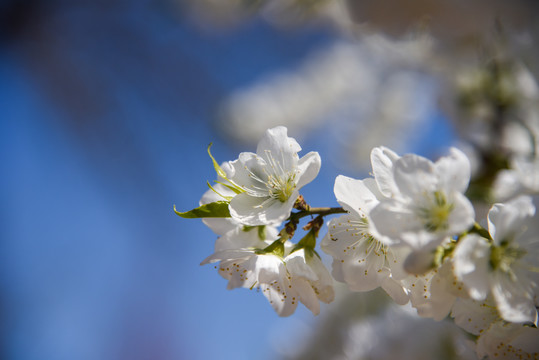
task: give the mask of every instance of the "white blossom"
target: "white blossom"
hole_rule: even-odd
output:
[[[457,298],[455,303],[451,311],[451,317],[454,318],[455,324],[473,335],[479,335],[489,328],[491,324],[500,319],[494,301],[491,297],[487,297],[486,299],[481,301],[470,299]]]
[[[303,248],[289,254],[284,260],[288,272],[290,277],[290,285],[297,291],[300,301],[316,315],[320,313],[320,306],[319,301],[326,303],[331,303],[334,299],[333,279],[319,257],[312,250]]]
[[[399,193],[398,187],[393,176],[393,169],[395,162],[401,158],[400,156],[393,151],[385,147],[376,147],[371,150],[370,158],[372,167],[372,171],[379,190],[385,198],[390,198]]]
[[[290,289],[291,284],[289,276],[282,258],[272,253],[262,254],[258,254],[256,248],[245,248],[241,249],[234,249],[219,251],[204,260],[201,264],[202,265],[219,261],[218,270],[223,277],[229,280],[227,288],[230,289],[241,287],[252,289],[256,288],[261,290],[279,316],[289,316],[294,312],[297,306],[298,300],[297,292]]]
[[[404,304],[408,302],[408,294],[398,280],[407,275],[402,272],[402,262],[405,256],[406,250],[402,249],[394,249],[376,239],[370,232],[368,212],[378,203],[378,199],[383,197],[373,179],[357,180],[339,175],[335,182],[334,192],[338,201],[349,214],[330,220],[328,227],[328,232],[321,244],[322,249],[333,257],[333,275],[338,281],[345,282],[352,291],[368,291],[381,287],[399,304]]]
[[[321,162],[319,154],[311,151],[300,159],[297,153],[302,149],[296,140],[287,136],[287,131],[285,127],[280,126],[267,130],[265,135],[258,144],[256,154],[247,152],[241,153],[238,160],[230,163],[234,169],[231,181],[245,192],[236,195],[231,201],[229,208],[232,217],[243,224],[252,226],[259,225],[275,225],[280,223],[288,217],[299,194],[299,189],[314,179],[320,170]]]
[[[237,194],[229,187],[222,185],[226,183],[226,178],[218,177],[216,184],[212,185],[212,189],[207,190],[200,199],[199,205],[205,205],[213,202],[230,200],[232,198]],[[228,232],[239,228],[243,228],[243,225],[238,221],[231,217],[226,218],[203,218],[202,221],[216,234],[220,236],[224,235]],[[233,166],[231,162],[225,162],[220,165],[228,179],[233,174],[234,170]]]
[[[290,253],[291,245],[282,249],[289,254],[284,257],[277,252],[264,252],[269,242],[253,243],[254,246],[248,246],[237,237],[221,238],[217,242],[226,241],[226,245],[216,244],[216,252],[204,260],[201,265],[218,262],[218,271],[228,282],[227,289],[233,289],[239,287],[258,289],[263,293],[279,316],[290,316],[295,310],[300,301],[316,315],[320,312],[319,300],[328,303],[334,300],[333,281],[326,268],[314,254],[306,254],[304,248]]]
[[[273,241],[277,239],[278,232],[276,227],[270,225],[254,227],[244,225],[232,217],[226,218],[203,218],[202,221],[219,237],[215,244],[215,251],[220,251],[226,249],[230,249],[250,247],[265,247]],[[232,198],[236,195],[236,192],[224,185],[227,181],[219,176],[215,185],[204,193],[199,203],[203,205]],[[233,172],[233,165],[229,162],[221,163],[221,168],[228,178]],[[263,241],[267,240],[271,242]]]
[[[416,309],[419,316],[424,317],[431,318],[437,321],[444,319],[449,313],[457,297],[452,290],[452,278],[447,275],[447,267],[451,266],[449,262],[445,262],[440,268],[432,269],[426,273],[421,275],[411,275],[402,281],[405,285],[409,292],[411,305]]]
[[[523,231],[523,223],[536,212],[530,197],[519,197],[505,204],[495,204],[488,213],[488,225],[491,241],[473,233],[461,239],[454,252],[455,274],[466,286],[471,297],[476,300],[484,300],[489,293],[492,294],[501,317],[507,321],[516,322],[537,322],[537,315],[536,304],[538,284],[534,281],[539,257],[537,239],[530,239],[520,236]]]
[[[486,357],[489,359],[505,359],[509,360],[518,359],[539,359],[539,329],[535,327],[525,326],[519,324],[509,323],[498,321],[491,325],[487,331],[480,336],[477,342],[476,352],[479,359]]]
[[[451,316],[454,318],[455,324],[470,333],[478,336],[476,347],[476,352],[479,359],[484,358],[486,356],[490,359],[535,359],[539,358],[539,330],[526,325],[505,322],[500,317],[496,308],[495,300],[489,295],[485,300],[479,301],[471,299],[466,299],[458,298],[452,310]]]
[[[511,162],[511,168],[499,172],[493,186],[494,197],[498,200],[503,201],[519,195],[528,194],[535,194],[539,193],[539,158],[532,158],[520,155],[513,158]]]
[[[452,148],[449,156],[443,157],[434,163],[427,159],[413,154],[408,154],[394,160],[391,167],[387,167],[379,181],[375,171],[375,177],[381,189],[385,189],[390,198],[382,199],[378,205],[371,210],[370,216],[377,233],[381,235],[380,239],[390,238],[392,244],[405,244],[416,250],[426,250],[433,249],[442,243],[444,239],[461,233],[469,228],[473,224],[474,218],[474,211],[470,202],[463,194],[467,187],[470,177],[470,163],[466,156],[459,150]]]

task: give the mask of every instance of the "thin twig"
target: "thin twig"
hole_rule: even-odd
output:
[[[299,220],[300,219],[307,216],[314,215],[325,216],[329,215],[342,213],[346,213],[346,211],[341,207],[311,207],[310,210],[304,210],[294,213],[291,214],[289,219]]]

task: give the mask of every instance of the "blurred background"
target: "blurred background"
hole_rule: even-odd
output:
[[[317,318],[302,307],[291,318],[278,318],[262,295],[243,289],[230,291],[212,266],[198,266],[212,251],[216,236],[198,220],[181,219],[172,212],[173,203],[181,210],[193,209],[215,174],[205,148],[213,141],[213,154],[220,161],[235,159],[239,151],[253,151],[262,133],[271,126],[286,125],[305,150],[321,152],[323,171],[302,193],[312,206],[336,206],[332,190],[336,175],[367,176],[370,148],[380,145],[435,158],[453,144],[465,148],[476,162],[478,184],[491,184],[497,171],[507,166],[505,160],[514,153],[535,153],[536,141],[514,141],[539,132],[535,75],[539,71],[537,58],[538,10],[535,0],[499,1],[252,0],[4,0],[0,2],[0,121],[2,181],[0,287],[0,358],[17,360],[268,359],[351,359],[432,358],[440,351],[455,359],[473,355],[453,344],[451,339],[461,337],[443,323],[419,319],[413,310],[387,306],[384,293],[351,294],[341,287],[335,303],[325,307]],[[416,345],[402,336],[413,328],[435,338],[418,356]],[[489,162],[496,171],[488,172],[479,165]]]

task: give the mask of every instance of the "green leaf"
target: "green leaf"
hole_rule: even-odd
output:
[[[226,218],[231,217],[230,213],[228,208],[229,202],[225,201],[216,201],[218,202],[209,203],[201,206],[192,210],[185,212],[178,212],[174,204],[174,212],[179,216],[185,218]]]
[[[220,166],[215,159],[211,153],[210,149],[213,144],[214,143],[210,143],[207,149],[209,155],[212,160],[213,164],[213,165],[218,176],[222,178],[226,179],[226,174],[225,172]]]

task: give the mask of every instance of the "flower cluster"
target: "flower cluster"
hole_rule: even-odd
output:
[[[200,209],[215,204],[224,204],[225,212],[213,210],[205,215],[204,222],[219,236],[215,245],[215,253],[204,260],[202,264],[219,262],[218,271],[227,280],[229,289],[240,287],[260,290],[280,316],[292,315],[300,301],[316,315],[320,312],[320,301],[328,303],[334,300],[333,280],[314,248],[320,225],[314,225],[305,238],[297,244],[293,244],[289,239],[295,229],[291,223],[279,233],[276,228],[290,216],[299,196],[299,190],[314,179],[320,170],[321,162],[319,153],[311,152],[300,158],[297,153],[302,149],[294,138],[288,137],[286,127],[276,127],[268,131],[258,144],[256,153],[244,152],[236,160],[219,165],[214,161],[219,177],[216,184],[202,196]]]
[[[466,194],[471,175],[470,162],[464,153],[455,148],[435,162],[414,154],[400,155],[385,147],[375,147],[371,153],[372,177],[359,180],[340,175],[335,180],[334,192],[340,208],[310,208],[298,191],[317,176],[321,163],[319,153],[311,152],[300,158],[298,153],[301,149],[295,139],[288,137],[286,127],[268,129],[258,145],[256,153],[241,153],[236,160],[219,165],[211,156],[219,178],[202,197],[199,209],[177,214],[183,217],[199,217],[218,235],[214,253],[201,263],[217,263],[218,273],[228,281],[228,288],[259,289],[280,316],[291,316],[300,301],[315,314],[320,313],[320,302],[331,303],[334,298],[333,279],[345,283],[351,291],[370,291],[380,287],[399,305],[410,303],[420,316],[441,320],[450,316],[456,325],[476,337],[476,351],[479,357],[502,358],[539,358],[538,328],[539,284],[539,240],[525,231],[527,222],[534,218],[535,210],[531,197],[517,192],[504,203],[492,204],[483,228],[477,221],[474,207]],[[326,216],[341,213],[327,222],[327,234],[321,239],[320,248],[333,259],[331,275],[315,249]],[[309,215],[311,220],[303,227],[306,233],[296,244],[292,240],[300,220]]]
[[[451,315],[459,327],[478,337],[476,351],[480,358],[486,355],[492,358],[516,358],[527,355],[539,356],[537,308],[539,304],[539,239],[524,234],[525,222],[533,217],[535,208],[530,197],[521,195],[505,203],[494,204],[488,214],[488,231],[475,222],[474,208],[464,194],[470,178],[470,165],[466,156],[457,149],[451,149],[450,154],[434,163],[417,155],[399,156],[387,148],[380,147],[371,150],[372,178],[357,180],[341,176],[337,177],[334,190],[337,200],[349,214],[329,220],[327,236],[322,240],[322,249],[333,257],[333,275],[335,279],[346,283],[352,291],[367,291],[381,286],[398,304],[410,302],[420,316],[441,320]]]

